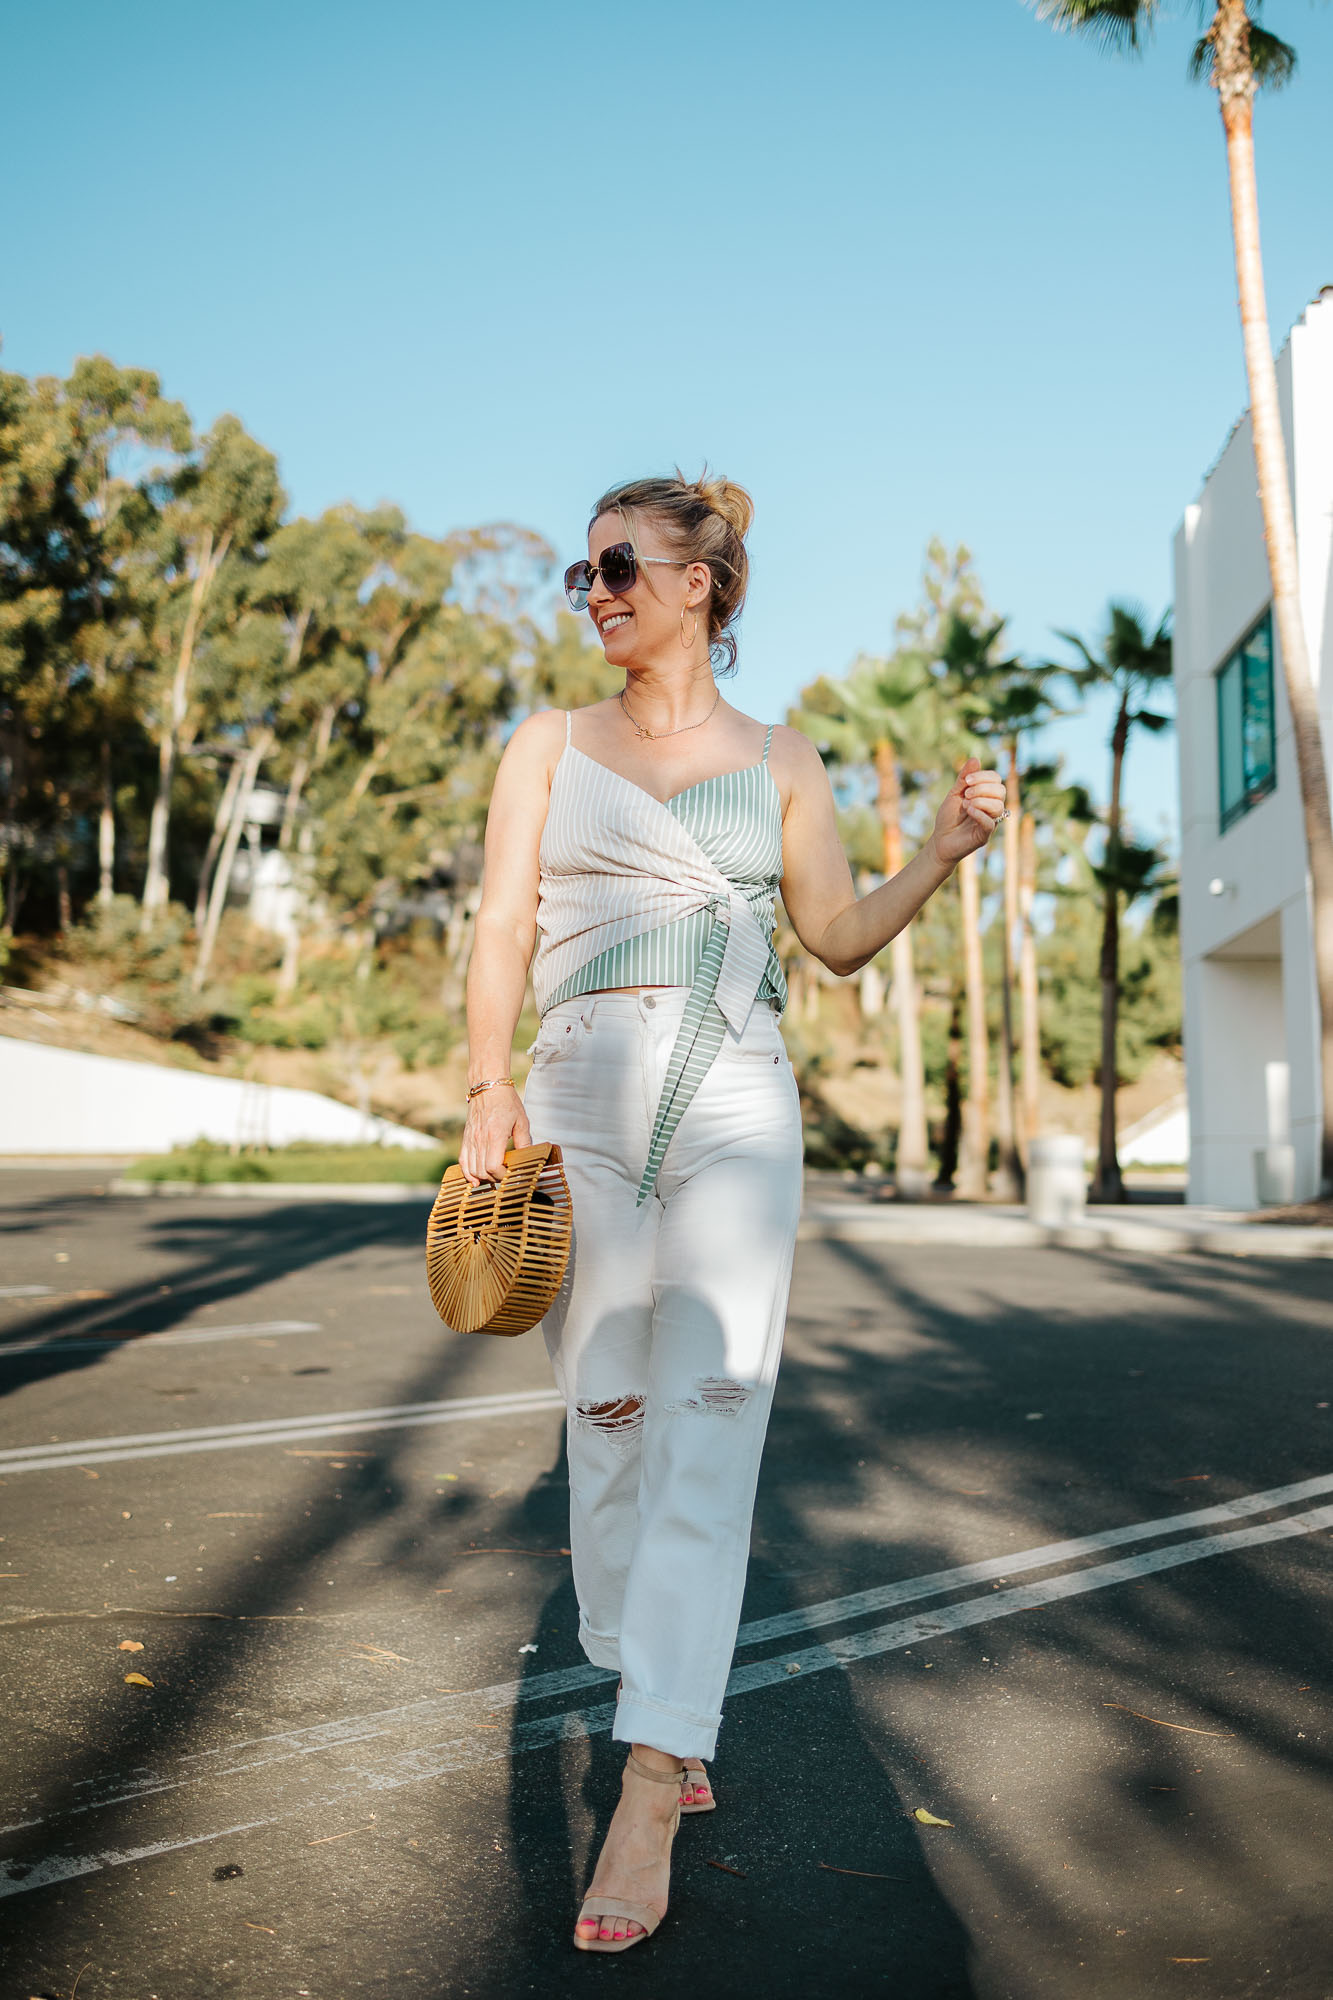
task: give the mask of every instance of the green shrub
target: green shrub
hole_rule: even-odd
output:
[[[221,1143],[200,1140],[167,1154],[140,1160],[128,1169],[127,1178],[151,1182],[189,1181],[201,1186],[226,1182],[263,1182],[275,1185],[305,1183],[353,1184],[363,1182],[429,1185],[438,1183],[446,1167],[457,1160],[457,1143],[445,1143],[437,1152],[376,1145],[321,1145],[309,1141],[262,1152],[250,1151],[234,1154]]]

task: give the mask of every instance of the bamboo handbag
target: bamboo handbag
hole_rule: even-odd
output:
[[[558,1291],[568,1263],[572,1229],[572,1203],[559,1145],[548,1142],[506,1152],[504,1173],[499,1183],[471,1187],[457,1164],[446,1170],[428,1222],[426,1256],[429,1293],[440,1317],[452,1330],[512,1336],[526,1332],[544,1316]]]

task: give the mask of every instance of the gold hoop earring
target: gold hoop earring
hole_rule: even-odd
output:
[[[682,646],[687,650],[692,650],[697,638],[699,617],[697,612],[692,613],[694,622],[692,631],[689,638],[685,637],[684,620],[686,606],[682,606],[680,614],[680,635]]]

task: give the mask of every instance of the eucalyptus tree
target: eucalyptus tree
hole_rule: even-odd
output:
[[[532,707],[576,708],[615,695],[623,683],[623,673],[609,665],[600,646],[585,639],[586,621],[563,609],[556,614],[553,633],[537,633],[532,649],[531,663],[524,678],[524,694]]]
[[[1170,726],[1170,717],[1148,704],[1172,676],[1168,613],[1150,632],[1142,608],[1116,600],[1109,605],[1106,631],[1096,651],[1075,633],[1058,634],[1079,656],[1074,666],[1051,664],[1083,691],[1099,688],[1110,692],[1114,706],[1110,740],[1111,762],[1105,848],[1095,875],[1103,897],[1102,941],[1099,968],[1102,1002],[1098,1165],[1091,1194],[1096,1201],[1117,1202],[1123,1199],[1123,1184],[1117,1156],[1116,1110],[1120,919],[1123,900],[1142,894],[1151,884],[1158,857],[1155,849],[1138,846],[1124,837],[1122,803],[1123,770],[1130,738],[1136,726],[1156,733]]]
[[[1310,877],[1314,957],[1320,1019],[1322,1091],[1320,1165],[1321,1192],[1333,1194],[1333,819],[1318,703],[1300,605],[1297,547],[1292,495],[1265,294],[1253,138],[1253,107],[1257,90],[1279,88],[1290,80],[1296,68],[1295,49],[1259,24],[1260,0],[1204,0],[1197,10],[1207,26],[1191,52],[1190,73],[1216,90],[1225,139],[1237,287],[1250,400],[1251,429],[1276,624],[1292,727]],[[1037,12],[1058,27],[1084,31],[1108,47],[1138,50],[1163,10],[1162,0],[1037,0]]]
[[[47,766],[69,710],[70,639],[78,618],[74,607],[87,573],[86,526],[76,494],[77,446],[58,380],[0,373],[0,860],[5,874],[0,927],[13,930],[36,865],[50,851],[60,811],[55,774]]]
[[[388,682],[369,684],[357,743],[342,745],[340,759],[327,765],[317,849],[321,884],[353,915],[368,915],[380,885],[403,884],[431,872],[454,843],[480,837],[503,732],[517,699],[517,637],[509,625],[446,603],[406,650]]]
[[[269,542],[265,560],[250,592],[253,601],[279,613],[286,634],[285,677],[278,704],[289,757],[279,844],[284,851],[290,848],[306,783],[327,757],[338,712],[364,693],[368,670],[361,594],[379,559],[377,529],[384,516],[364,516],[351,507],[338,507],[313,520],[302,518],[281,527]]]
[[[202,991],[208,977],[239,846],[247,822],[260,769],[275,744],[275,717],[290,656],[290,638],[277,616],[247,609],[208,649],[208,663],[214,678],[210,709],[232,738],[232,777],[226,789],[230,802],[205,905],[191,985],[195,993]]]
[[[226,563],[240,564],[276,529],[284,502],[273,455],[246,434],[236,417],[223,415],[174,473],[157,540],[157,559],[151,626],[159,657],[160,683],[151,724],[158,748],[157,789],[151,814],[141,927],[146,933],[169,898],[168,847],[172,786],[178,756],[186,739],[195,658]]]
[[[883,659],[862,657],[841,680],[822,677],[803,690],[800,706],[788,713],[788,722],[812,739],[827,761],[846,771],[861,769],[873,774],[885,878],[898,874],[903,865],[903,796],[938,768],[942,752],[940,707],[927,662],[920,652],[904,648]],[[896,1177],[900,1193],[922,1195],[929,1185],[929,1157],[919,1000],[910,923],[891,940],[892,987],[898,1033],[901,1103],[896,1152]]]
[[[132,678],[146,663],[145,639],[138,595],[144,578],[146,545],[151,544],[166,491],[164,471],[144,456],[159,452],[181,454],[191,445],[191,427],[183,404],[164,398],[158,375],[146,369],[122,368],[100,354],[77,361],[62,394],[75,445],[74,490],[87,525],[87,575],[81,597],[82,623],[73,645],[92,677],[97,712],[98,746],[97,799],[98,904],[108,907],[114,894],[115,830],[113,742],[132,734],[138,706]]]

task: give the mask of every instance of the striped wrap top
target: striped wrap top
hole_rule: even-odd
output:
[[[773,945],[774,901],[782,872],[782,803],[768,764],[772,725],[758,763],[700,781],[664,802],[572,745],[572,713],[567,712],[565,748],[555,767],[539,855],[540,874],[533,984],[538,1013],[582,994],[617,986],[686,985],[689,991],[657,1108],[637,1202],[651,1194],[666,1149],[683,1113],[730,1031],[739,1036],[757,999],[781,1011],[787,1000],[785,979]]]

